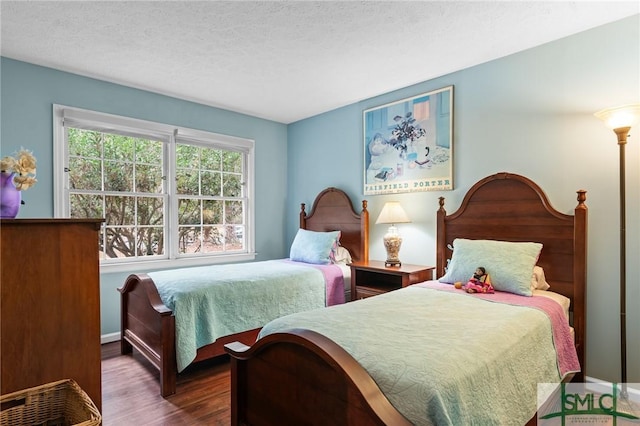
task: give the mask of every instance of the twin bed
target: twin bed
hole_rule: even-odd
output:
[[[523,176],[500,172],[476,183],[467,193],[456,213],[447,215],[442,197],[437,215],[437,275],[452,283],[426,282],[364,300],[285,316],[266,324],[252,347],[238,342],[225,345],[231,357],[232,425],[310,424],[387,425],[430,424],[536,424],[537,383],[583,380],[585,361],[587,216],[586,191],[579,191],[573,216],[555,210],[539,186]],[[470,276],[476,266],[488,267],[496,294],[470,294],[455,288],[453,282]],[[505,269],[522,261],[528,269],[527,282],[523,281],[521,266]],[[532,268],[545,275],[532,276]]]
[[[280,259],[271,261],[177,269],[151,273],[130,275],[119,290],[121,294],[121,354],[131,353],[134,348],[146,357],[160,372],[160,394],[165,397],[175,393],[177,374],[193,363],[225,354],[224,344],[236,341],[252,344],[262,326],[272,319],[295,312],[342,303],[350,299],[349,267],[336,261],[327,265]],[[300,230],[317,232],[321,236],[340,230],[340,248],[347,250],[353,261],[366,261],[368,257],[368,214],[366,200],[362,204],[362,210],[357,214],[347,194],[337,188],[326,188],[316,198],[308,215],[305,204],[300,205]],[[295,239],[303,244],[317,240],[302,239]],[[308,253],[303,246],[299,254],[304,258]],[[305,232],[304,237],[316,234]]]

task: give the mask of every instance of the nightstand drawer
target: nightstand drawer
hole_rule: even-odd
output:
[[[357,294],[355,296],[354,300],[362,299],[373,296],[386,293],[389,290],[386,290],[378,288],[372,288],[358,285],[356,289]]]

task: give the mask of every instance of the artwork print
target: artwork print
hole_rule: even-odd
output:
[[[363,111],[364,137],[364,194],[369,195],[421,191],[453,190],[453,154],[452,150],[453,110],[453,85],[441,89]]]

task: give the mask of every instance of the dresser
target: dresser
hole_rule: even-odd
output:
[[[0,393],[4,394],[68,378],[75,380],[101,411],[100,301],[98,237],[102,219],[1,219],[0,224],[0,363],[1,367]]]

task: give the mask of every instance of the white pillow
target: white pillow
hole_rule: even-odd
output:
[[[352,258],[349,251],[345,248],[341,246],[338,246],[335,251],[334,255],[332,257],[332,263],[337,264],[347,264],[352,262]]]
[[[551,287],[546,281],[544,271],[542,267],[535,265],[533,271],[531,282],[531,290],[547,290]]]
[[[445,275],[438,280],[442,282],[449,283],[461,282],[466,283],[477,268],[482,266],[490,276],[493,287],[497,290],[528,296],[532,296],[531,285],[531,277],[542,248],[542,244],[533,242],[512,242],[488,240],[455,239],[453,243],[453,254]]]

